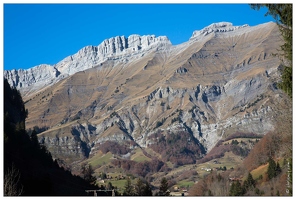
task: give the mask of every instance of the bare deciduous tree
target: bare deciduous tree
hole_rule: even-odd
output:
[[[20,187],[18,186],[20,178],[20,174],[18,170],[13,166],[9,169],[8,169],[4,175],[4,196],[20,196],[22,193],[22,187]]]

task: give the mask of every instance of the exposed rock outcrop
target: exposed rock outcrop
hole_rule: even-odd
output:
[[[119,37],[119,36],[104,40],[99,46],[87,46],[78,51],[76,54],[69,56],[53,66],[49,65],[41,65],[25,70],[22,69],[18,70],[4,70],[4,77],[9,80],[7,81],[12,85],[21,91],[25,92],[37,90],[41,88],[55,83],[77,72],[85,70],[96,66],[110,59],[113,60],[131,60],[136,58],[140,54],[141,56],[153,48],[164,48],[167,46],[171,46],[171,43],[166,36],[161,36],[157,37],[154,35],[139,36],[141,35],[132,35],[127,38],[123,36]]]
[[[193,39],[201,36],[205,36],[211,33],[221,32],[226,33],[224,32],[229,32],[237,30],[243,28],[250,26],[246,24],[241,26],[233,26],[233,24],[228,22],[221,22],[219,23],[214,23],[206,27],[201,30],[194,31],[192,37],[189,39]]]
[[[210,151],[220,139],[224,138],[236,132],[250,132],[263,135],[275,129],[276,105],[272,102],[280,92],[275,86],[275,82],[280,76],[278,69],[281,61],[276,57],[272,56],[273,51],[281,44],[280,34],[275,24],[269,23],[254,27],[244,26],[235,27],[230,23],[225,22],[211,25],[200,31],[194,32],[193,36],[190,41],[173,47],[166,37],[132,35],[127,38],[123,36],[111,38],[102,42],[99,46],[88,46],[80,50],[77,54],[70,56],[53,66],[42,66],[28,70],[10,71],[5,71],[5,76],[17,87],[22,88],[29,114],[27,121],[27,127],[49,127],[49,129],[39,135],[40,142],[46,145],[55,157],[67,158],[69,163],[82,160],[96,155],[100,145],[107,141],[122,143],[130,142],[132,145],[147,149],[158,140],[152,136],[159,134],[176,134],[184,132],[193,137],[195,141],[194,145],[198,145],[203,153]],[[41,92],[37,89],[46,86]],[[198,155],[197,159],[204,155]]]

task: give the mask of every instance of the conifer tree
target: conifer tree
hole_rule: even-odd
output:
[[[281,168],[278,162],[276,164],[276,175],[279,175],[281,172]]]
[[[148,182],[146,181],[144,188],[143,196],[152,196],[152,191],[150,186]]]
[[[93,176],[94,172],[93,167],[92,169],[91,165],[84,164],[81,168],[83,177],[86,181],[92,184],[95,184],[96,178]]]
[[[135,191],[137,196],[143,196],[144,190],[145,185],[144,184],[143,182],[139,177],[135,186]]]
[[[241,185],[239,181],[236,181],[232,183],[230,188],[229,195],[232,196],[243,196],[244,194],[244,189]]]
[[[125,185],[124,188],[123,196],[135,196],[135,191],[133,185],[132,185],[130,177],[128,177]]]
[[[243,187],[246,189],[244,190],[252,189],[256,186],[255,185],[256,182],[253,178],[251,174],[252,173],[248,173],[248,177],[247,178],[244,182]]]
[[[275,177],[276,177],[277,173],[277,166],[275,161],[271,158],[269,158],[268,163],[269,164],[268,167],[267,174],[269,179],[271,179]]]
[[[283,90],[292,98],[292,56],[293,58],[292,50],[292,46],[293,42],[292,38],[293,34],[293,25],[292,21],[293,15],[292,16],[293,5],[291,4],[251,4],[251,8],[257,10],[258,10],[263,7],[267,7],[268,11],[265,15],[265,16],[269,15],[273,17],[276,21],[278,25],[279,29],[284,40],[284,44],[280,47],[280,49],[282,53],[280,55],[284,57],[288,63],[285,64],[282,74],[282,81],[279,85],[279,87]]]
[[[112,190],[113,188],[113,186],[111,182],[108,182],[106,189],[108,190]]]
[[[166,177],[162,178],[160,187],[158,195],[161,196],[169,196],[170,194],[169,190],[168,183],[167,179],[165,178]]]
[[[141,179],[139,177],[135,186],[135,195],[140,196],[152,196],[152,191],[150,186],[148,182],[146,180],[145,182]]]

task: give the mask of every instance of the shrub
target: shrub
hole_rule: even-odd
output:
[[[156,128],[157,128],[163,125],[163,123],[159,121],[156,123],[155,129]]]
[[[194,161],[199,158],[204,153],[198,141],[189,133],[184,131],[179,131],[181,132],[173,133],[169,133],[165,136],[160,132],[158,132],[150,136],[150,139],[154,140],[154,143],[148,146],[151,148],[155,151],[161,154],[163,159],[167,161],[169,161],[176,165],[192,164],[196,162]]]
[[[106,142],[102,144],[99,146],[99,150],[100,150],[105,154],[109,152],[113,153],[111,154],[122,155],[127,154],[129,152],[129,148],[125,145],[121,144],[119,144],[116,142],[110,141],[106,141]]]

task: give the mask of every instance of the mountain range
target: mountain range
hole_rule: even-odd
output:
[[[213,23],[201,30],[194,31],[191,38],[187,42],[173,46],[166,36],[144,35],[119,36],[104,40],[99,46],[86,46],[73,55],[67,57],[53,66],[44,64],[25,70],[14,70],[4,71],[4,76],[12,86],[16,87],[22,94],[28,114],[26,125],[27,129],[39,128],[42,132],[38,134],[38,142],[45,145],[54,157],[74,169],[77,163],[86,162],[93,163],[96,170],[103,165],[95,165],[95,161],[110,152],[113,154],[110,160],[121,160],[125,159],[138,162],[140,157],[145,161],[157,159],[164,163],[171,163],[176,165],[193,164],[207,155],[219,141],[237,133],[255,134],[261,136],[276,129],[277,104],[273,103],[284,95],[276,86],[280,76],[281,60],[275,54],[279,46],[283,43],[277,25],[273,22],[252,26],[245,25],[235,26],[228,22]]]

